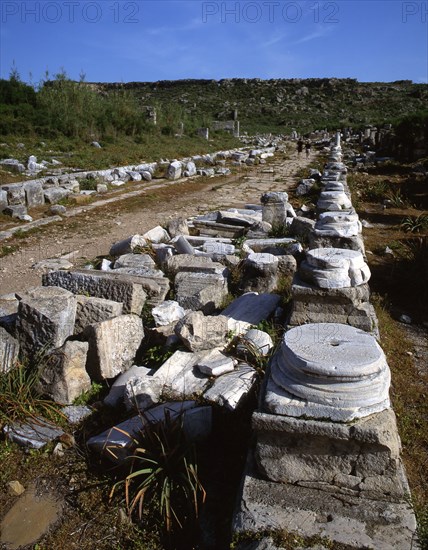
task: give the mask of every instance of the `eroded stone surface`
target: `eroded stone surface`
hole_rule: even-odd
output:
[[[250,365],[242,364],[236,367],[233,372],[227,373],[217,378],[214,383],[204,394],[204,399],[210,402],[213,402],[230,410],[235,410],[240,406],[253,387],[257,377],[256,371]]]
[[[200,311],[187,313],[183,319],[179,321],[175,329],[175,333],[189,350],[194,351],[199,351],[224,346],[226,343],[226,336],[229,329],[228,319],[225,315],[213,316],[206,316]]]
[[[60,347],[68,337],[73,334],[77,303],[76,298],[70,291],[54,286],[44,286],[31,289],[21,296],[18,312],[17,327],[21,353],[30,357],[42,349],[45,353],[54,348]]]
[[[360,285],[368,282],[370,275],[370,271],[368,266],[365,262],[361,252],[336,248],[321,248],[309,250],[306,254],[306,260],[300,265],[299,274],[302,279],[321,288],[341,288]]]
[[[112,272],[105,272],[93,270],[83,270],[70,272],[64,271],[53,272],[46,274],[42,277],[43,285],[52,285],[66,289],[75,294],[87,295],[123,303],[123,311],[126,313],[133,313],[140,314],[146,301],[147,295],[143,287],[141,278],[124,274]]]
[[[387,502],[383,500],[365,499],[349,495],[340,499],[333,494],[317,489],[267,481],[259,478],[251,464],[246,473],[238,506],[233,523],[233,531],[238,532],[257,532],[267,529],[285,529],[305,537],[324,536],[337,543],[348,545],[356,550],[368,548],[387,550],[405,549],[410,550],[413,546],[416,529],[415,516],[407,502]]]
[[[40,388],[41,392],[47,395],[53,400],[59,403],[66,404],[70,404],[84,392],[89,390],[91,386],[91,381],[86,371],[86,363],[88,348],[88,342],[67,341],[62,347],[52,352],[47,358],[39,372],[40,380]]]
[[[200,310],[208,314],[219,308],[228,292],[226,273],[224,269],[224,274],[208,273],[179,272],[175,279],[176,300],[184,309]]]
[[[102,298],[91,297],[82,295],[77,295],[77,302],[76,317],[74,333],[78,334],[84,330],[87,326],[122,315],[123,311],[123,304],[115,301]]]
[[[300,417],[329,418],[335,421],[347,422],[355,418],[360,418],[390,407],[389,397],[390,373],[383,351],[372,336],[353,327],[332,323],[318,323],[296,327],[286,332],[281,345],[274,357],[267,385],[264,406],[272,413]]]
[[[274,312],[280,300],[280,296],[273,294],[259,294],[255,292],[249,292],[235,299],[227,308],[222,311],[222,316],[228,317],[228,328],[238,334],[245,332],[253,325],[257,325],[261,320],[268,319],[270,315]]]
[[[87,369],[92,379],[99,381],[112,378],[125,371],[132,366],[136,354],[144,337],[144,331],[142,321],[140,317],[136,315],[128,314],[130,315],[122,315],[115,318],[97,323],[86,328],[84,335],[88,340],[89,344],[88,360]]]
[[[13,368],[17,361],[19,356],[19,342],[12,336],[2,327],[0,325],[0,374],[5,373],[9,371]]]

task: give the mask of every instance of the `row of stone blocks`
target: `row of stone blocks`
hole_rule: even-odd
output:
[[[320,214],[306,259],[302,264],[293,284],[293,309],[283,341],[271,361],[260,397],[259,407],[251,419],[256,442],[249,455],[233,526],[236,532],[282,529],[308,537],[318,535],[352,548],[393,549],[415,548],[416,521],[409,503],[409,489],[400,456],[400,442],[394,413],[389,402],[390,373],[384,353],[373,335],[376,321],[369,299],[368,281],[370,273],[365,261],[358,217],[352,208],[346,183],[346,168],[341,162],[340,136],[331,149],[331,157],[321,181],[326,184],[317,205]],[[323,230],[322,241],[328,248],[315,248],[314,244]],[[346,247],[337,248],[339,237]]]
[[[266,158],[273,156],[276,146],[245,151],[241,149],[226,151],[220,151],[207,155],[199,155],[170,162],[158,162],[146,163],[103,170],[68,173],[61,174],[57,176],[47,176],[32,180],[9,184],[0,186],[0,212],[5,211],[13,217],[27,221],[23,216],[27,215],[27,210],[42,206],[46,203],[55,204],[70,195],[80,192],[79,182],[88,178],[116,186],[122,185],[129,181],[150,181],[156,171],[162,171],[165,178],[173,180],[197,175],[212,176],[216,174],[223,175],[228,175],[231,171],[223,166],[227,160],[233,163],[241,164],[257,158],[264,162]],[[196,165],[206,167],[202,170],[198,170]],[[106,192],[106,188],[101,192]]]

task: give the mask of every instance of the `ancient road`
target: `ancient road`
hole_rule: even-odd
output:
[[[298,171],[311,163],[315,159],[297,158],[297,154],[294,150],[288,154],[279,153],[267,164],[243,169],[240,173],[230,176],[205,179],[182,180],[172,185],[170,181],[160,185],[148,186],[140,196],[141,200],[137,203],[137,197],[111,202],[99,208],[91,209],[79,207],[75,216],[65,218],[62,223],[53,225],[20,239],[15,238],[2,242],[2,245],[19,245],[19,250],[0,259],[0,294],[22,291],[41,284],[41,271],[32,267],[35,263],[45,259],[67,255],[74,266],[80,266],[99,255],[107,255],[112,243],[135,233],[141,234],[173,217],[187,217],[208,211],[226,207],[241,206],[246,203],[259,203],[260,195],[268,191],[287,191],[296,184]]]

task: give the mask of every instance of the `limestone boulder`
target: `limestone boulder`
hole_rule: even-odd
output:
[[[178,321],[185,316],[185,310],[175,301],[169,300],[163,302],[154,308],[152,310],[152,315],[154,319],[157,326],[165,326]]]
[[[53,286],[46,286],[33,288],[22,294],[18,309],[17,330],[21,354],[30,357],[43,350],[43,353],[62,346],[66,339],[73,334],[76,313],[77,301],[76,296],[65,289]]]
[[[178,322],[175,328],[175,332],[178,337],[188,349],[195,352],[203,350],[207,350],[218,347],[224,347],[227,342],[226,338],[228,330],[228,320],[224,315],[212,316],[206,316],[200,311],[196,311],[189,313]]]
[[[119,316],[112,319],[97,323],[86,328],[83,335],[89,344],[87,370],[93,380],[100,381],[113,378],[130,368],[134,362],[135,357],[141,345],[144,335],[142,319],[138,315],[129,314]]]
[[[57,403],[70,404],[83,393],[87,391],[91,388],[91,381],[89,376],[86,371],[86,364],[88,348],[88,343],[75,341],[67,341],[64,345],[51,353],[46,359],[39,371],[40,383],[40,387],[41,391]]]
[[[228,293],[228,287],[226,270],[222,273],[195,273],[182,272],[178,273],[175,278],[175,286],[176,300],[183,308],[195,311],[200,310],[206,314],[210,314],[220,307]]]
[[[81,333],[87,326],[122,315],[123,311],[123,303],[111,300],[107,300],[102,298],[90,297],[82,295],[77,295],[77,301],[76,318],[74,331],[75,335]]]

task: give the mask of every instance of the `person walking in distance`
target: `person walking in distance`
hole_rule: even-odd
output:
[[[310,141],[307,141],[305,145],[306,157],[307,158],[309,158],[311,149],[311,145]]]
[[[303,143],[302,139],[299,139],[297,143],[297,150],[298,156],[299,158],[303,150]]]

